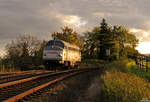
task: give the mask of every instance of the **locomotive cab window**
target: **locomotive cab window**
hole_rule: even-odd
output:
[[[49,41],[46,45],[46,46],[50,46],[54,45],[54,41]]]
[[[45,50],[59,50],[63,48],[64,48],[64,43],[60,41],[56,41],[53,40],[49,41],[46,45]]]
[[[57,46],[62,47],[60,48],[64,48],[64,44],[60,41],[55,41],[54,45]]]

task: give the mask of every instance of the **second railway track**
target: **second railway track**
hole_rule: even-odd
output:
[[[30,78],[30,80],[23,79],[22,82],[20,79],[20,82],[16,81],[13,83],[14,82],[10,82],[11,84],[8,83],[0,84],[0,102],[4,102],[2,101],[8,102],[12,102],[22,99],[22,98],[31,94],[48,86],[64,79],[74,75],[78,74],[82,72],[85,72],[93,69],[74,69],[76,70],[72,69],[74,70],[60,71],[62,72],[51,73],[43,75],[36,77]]]
[[[35,72],[30,71],[32,72],[26,72],[17,74],[16,72],[16,74],[12,74],[5,76],[1,76],[0,79],[0,84],[7,83],[13,81],[19,80],[27,78],[36,76],[48,73],[53,73],[49,71],[33,71]]]

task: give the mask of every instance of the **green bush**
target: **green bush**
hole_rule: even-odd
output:
[[[129,74],[121,72],[113,71],[109,71],[111,72],[106,72],[101,78],[103,79],[104,83],[102,87],[101,91],[98,95],[95,100],[95,102],[101,102],[99,101],[103,100],[103,102],[141,102],[139,101],[143,99],[141,98],[146,98],[150,99],[150,83],[146,80],[136,76],[137,75],[131,74]]]
[[[111,62],[106,63],[105,66],[105,70],[110,70],[108,71],[112,70],[115,70],[123,72],[128,72],[129,68],[136,66],[135,61],[130,59],[119,59],[119,60]]]
[[[105,63],[105,61],[96,59],[86,59],[82,61],[82,63],[89,64],[99,64],[97,63],[101,64],[99,63]]]
[[[129,71],[131,73],[135,74],[140,77],[148,79],[150,82],[150,71],[147,72],[146,69],[139,69],[138,66],[134,67],[129,68],[128,72]]]

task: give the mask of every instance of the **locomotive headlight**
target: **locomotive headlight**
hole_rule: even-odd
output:
[[[62,54],[58,54],[59,57],[62,57]]]

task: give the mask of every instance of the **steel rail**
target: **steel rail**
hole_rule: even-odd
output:
[[[80,73],[82,72],[77,72],[75,73],[61,77],[56,79],[44,84],[29,90],[25,92],[13,97],[6,100],[3,102],[14,102],[20,99],[22,99],[22,98],[35,92],[48,86],[54,84],[67,78]]]
[[[77,70],[72,69],[74,70],[69,70],[60,72],[52,73],[49,75],[42,75],[41,78],[44,77],[53,76],[54,75],[55,76],[56,74],[57,77],[55,77],[49,81],[39,85],[31,88],[27,88],[28,90],[24,92],[20,92],[18,95],[17,93],[15,97],[15,95],[10,97],[7,98],[9,99],[5,99],[4,102],[13,102],[23,98],[24,97],[29,95],[35,92],[48,86],[58,82],[65,79],[80,73],[85,72],[90,70],[88,69],[75,69]],[[33,78],[37,79],[39,78],[35,77]],[[3,86],[6,87],[10,85],[8,85],[4,86],[6,85]],[[58,75],[60,74],[62,76],[57,76]],[[18,83],[23,83],[21,81]],[[30,81],[33,79],[29,79]]]
[[[51,72],[38,72],[36,73],[31,73],[21,74],[13,76],[9,76],[5,78],[0,78],[0,84],[6,83],[19,80],[28,78],[41,75],[49,73],[53,73]]]
[[[63,73],[68,72],[69,70],[66,71],[64,71],[52,73],[51,72],[43,75],[33,77],[19,80],[11,82],[0,84],[0,88],[8,87],[9,86],[17,84],[22,83],[33,80],[38,79],[44,77],[51,76]],[[71,71],[72,71],[71,69],[70,72]]]
[[[32,70],[28,71],[24,71],[16,72],[12,72],[0,73],[0,78],[5,77],[9,76],[7,75],[12,75],[12,76],[17,74],[21,74],[28,73],[42,71],[40,70]]]
[[[38,73],[36,74],[41,73],[48,72],[50,71],[44,71],[46,70],[40,71],[41,70],[37,71],[29,71],[17,72],[12,74],[0,75],[0,80],[2,80],[8,78],[20,76],[25,75],[31,74],[35,74]]]

